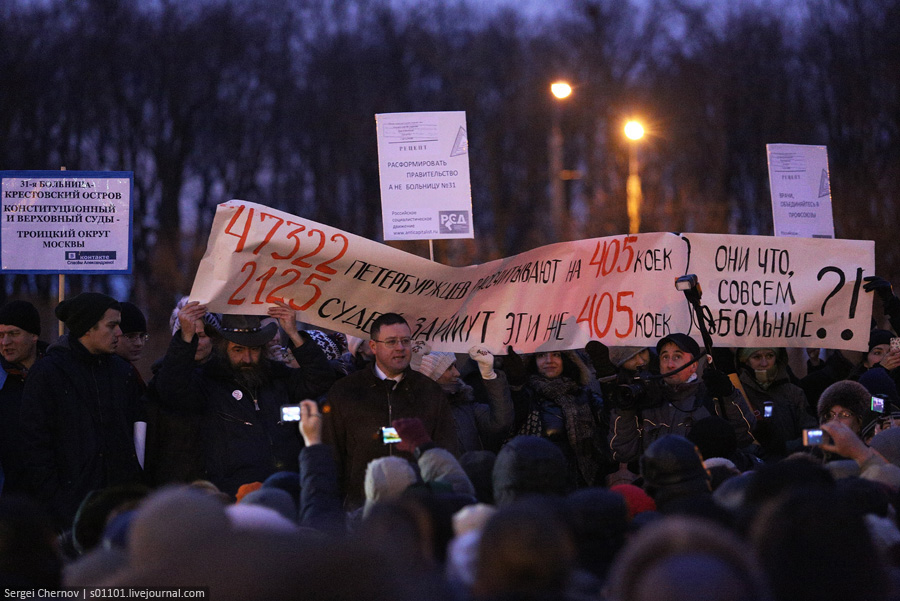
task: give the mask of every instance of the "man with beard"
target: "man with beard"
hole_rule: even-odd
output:
[[[296,327],[296,314],[286,303],[278,303],[268,311],[288,335],[291,351],[300,367],[294,369],[266,358],[266,344],[278,333],[278,325],[271,323],[263,326],[260,316],[223,315],[211,358],[200,366],[194,360],[206,307],[194,301],[185,305],[179,314],[180,331],[175,334],[155,378],[159,402],[173,411],[186,411],[201,415],[201,434],[206,478],[230,495],[234,495],[242,484],[261,481],[277,471],[298,471],[298,457],[302,444],[296,424],[281,422],[281,406],[320,396],[326,392],[334,380],[334,374],[322,350]]]
[[[505,372],[494,370],[494,356],[484,345],[476,345],[469,350],[469,357],[477,364],[483,384],[478,391],[463,381],[456,365],[457,358],[454,353],[433,351],[425,344],[417,343],[413,349],[412,369],[433,379],[443,389],[449,400],[456,425],[457,436],[460,453],[487,450],[498,452],[502,442],[510,433],[514,420],[514,408]]]
[[[368,463],[380,457],[394,455],[413,461],[415,455],[396,449],[391,439],[382,429],[391,427],[392,421],[403,418],[420,418],[434,444],[456,454],[458,450],[454,419],[447,399],[437,383],[410,368],[412,342],[410,329],[405,319],[397,313],[384,313],[373,321],[370,330],[371,338],[368,343],[374,354],[374,363],[337,381],[328,394],[325,408],[324,438],[335,450],[345,509],[350,510],[361,507],[365,499],[363,485]]]

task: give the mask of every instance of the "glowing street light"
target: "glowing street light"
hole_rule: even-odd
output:
[[[558,99],[564,99],[568,97],[572,94],[572,89],[571,85],[563,81],[558,81],[551,84],[550,88],[553,95]]]
[[[556,242],[568,239],[568,221],[566,211],[565,187],[562,179],[563,165],[563,137],[560,122],[560,104],[555,104],[551,113],[551,129],[549,141],[551,200],[551,218]],[[551,94],[558,101],[562,101],[571,96],[573,90],[570,84],[564,81],[556,81],[550,85]]]
[[[637,152],[637,142],[644,136],[644,127],[638,122],[633,120],[626,123],[624,130],[625,135],[631,142],[629,150],[629,173],[626,186],[627,200],[627,210],[629,221],[629,234],[638,234],[640,227],[640,210],[642,202],[642,195]]]
[[[624,131],[625,135],[630,139],[635,141],[641,139],[644,134],[644,128],[639,122],[635,121],[630,121],[625,124]]]

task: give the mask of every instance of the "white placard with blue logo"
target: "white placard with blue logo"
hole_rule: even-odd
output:
[[[82,273],[87,274],[132,273],[132,208],[133,172],[67,171],[0,171],[0,268],[3,273]]]
[[[384,236],[384,240],[401,240],[473,238],[471,190],[465,111],[446,112],[394,113],[376,114],[376,123]]]

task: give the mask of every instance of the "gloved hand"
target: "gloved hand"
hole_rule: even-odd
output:
[[[487,380],[496,379],[497,375],[494,370],[494,356],[484,345],[476,345],[468,350],[469,357],[477,362],[482,379]]]
[[[521,357],[514,351],[512,346],[508,346],[507,350],[507,354],[503,362],[503,369],[506,373],[508,382],[510,386],[523,386],[527,380],[527,374],[524,363]]]
[[[610,359],[609,347],[598,341],[590,340],[585,347],[585,351],[588,355],[598,378],[603,378],[617,374],[617,369]]]
[[[893,293],[891,283],[883,278],[878,276],[868,276],[863,279],[867,282],[863,287],[864,291],[869,292],[875,291],[883,303],[887,303],[896,297]]]
[[[392,425],[396,430],[402,441],[397,444],[398,450],[414,453],[417,448],[432,441],[426,430],[422,420],[418,418],[400,418],[392,421]]]
[[[728,396],[734,391],[734,387],[728,375],[720,371],[711,365],[708,365],[704,370],[702,378],[707,390],[713,397],[720,398]]]

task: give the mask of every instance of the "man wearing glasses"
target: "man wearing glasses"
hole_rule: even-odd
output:
[[[121,318],[120,327],[122,334],[117,342],[116,353],[130,363],[134,364],[139,361],[143,353],[148,338],[146,318],[140,308],[129,302],[121,302]]]
[[[345,509],[351,510],[361,506],[365,498],[363,488],[366,469],[369,462],[383,456],[396,455],[415,461],[414,456],[398,450],[392,442],[390,428],[393,421],[402,418],[420,418],[435,445],[456,453],[457,439],[450,405],[439,385],[426,376],[410,369],[412,340],[410,327],[400,314],[385,313],[372,322],[368,343],[374,355],[374,362],[366,368],[338,380],[328,393],[323,412],[325,416],[325,441],[334,446]]]

